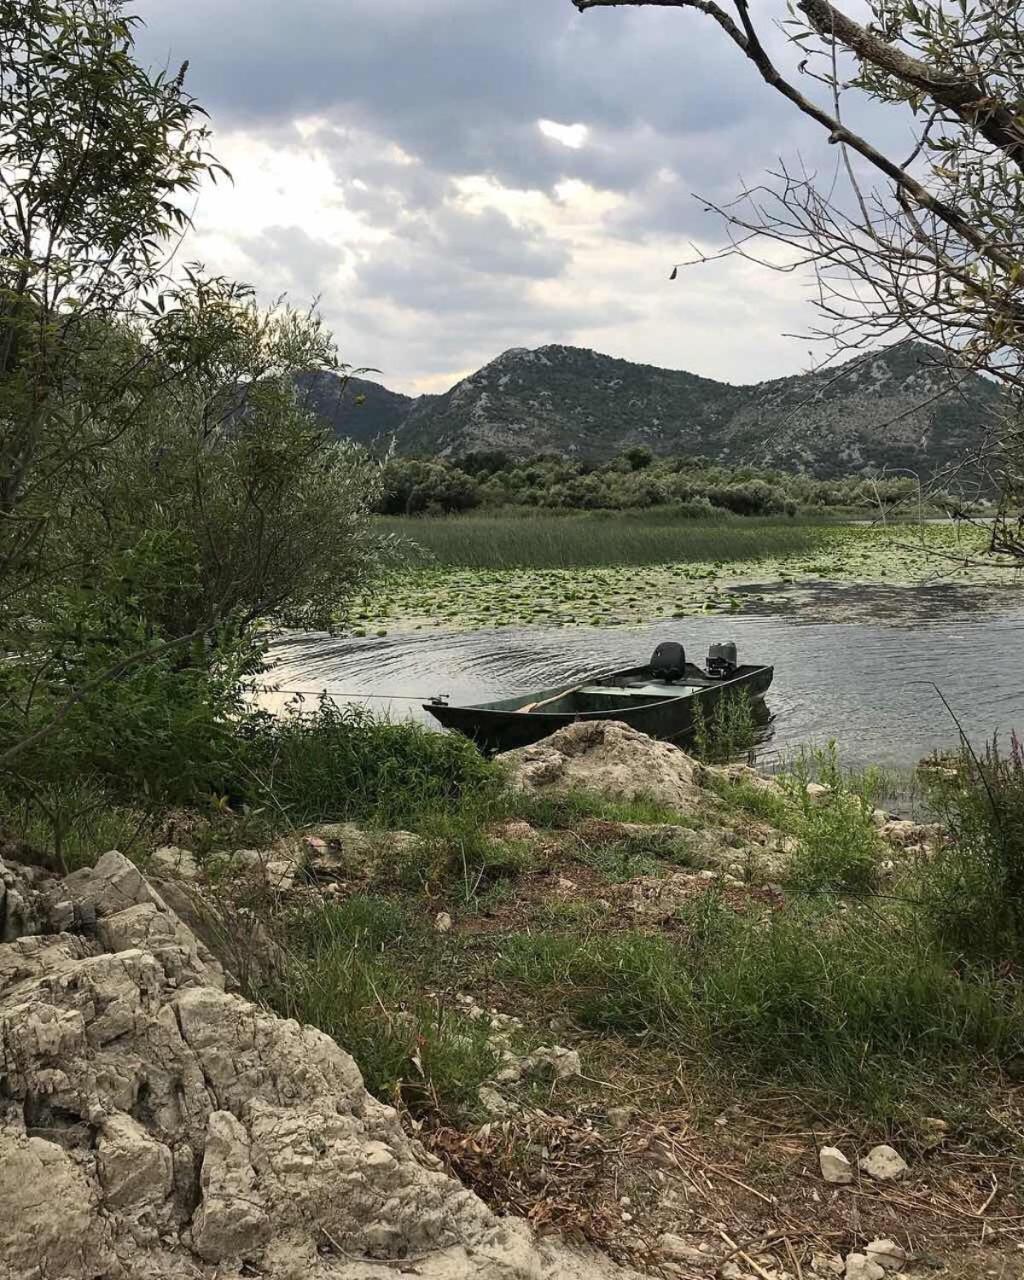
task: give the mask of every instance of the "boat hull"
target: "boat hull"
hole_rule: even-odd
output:
[[[746,666],[740,668],[730,677],[712,681],[697,669],[688,667],[687,681],[699,679],[704,683],[683,696],[667,697],[616,708],[590,711],[522,710],[532,702],[541,702],[559,690],[541,691],[526,698],[462,707],[428,703],[423,707],[443,726],[472,738],[483,750],[494,753],[528,745],[544,738],[569,724],[592,720],[616,720],[652,737],[681,744],[693,739],[699,709],[705,719],[712,715],[716,704],[728,695],[743,692],[756,706],[763,698],[773,679],[773,668],[769,666]],[[647,668],[632,668],[601,678],[609,683],[617,679],[643,678]]]

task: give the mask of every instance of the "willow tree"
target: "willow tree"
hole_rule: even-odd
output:
[[[820,128],[835,147],[841,182],[821,181],[801,166],[782,162],[767,181],[740,192],[736,201],[718,209],[732,230],[727,250],[780,267],[780,255],[759,250],[765,242],[786,247],[784,270],[808,264],[817,274],[818,335],[839,351],[859,351],[914,337],[932,344],[953,385],[968,371],[984,371],[1006,386],[1011,410],[994,428],[982,453],[983,467],[1001,495],[1000,517],[992,531],[992,550],[1024,559],[1024,431],[1021,410],[1024,400],[1024,17],[1016,0],[868,0],[869,21],[859,23],[829,0],[799,0],[782,28],[795,54],[793,71],[781,66],[745,0],[572,0],[578,10],[629,6],[679,9],[714,24],[758,76]],[[869,99],[899,115],[913,139],[900,152],[848,124],[853,98]]]

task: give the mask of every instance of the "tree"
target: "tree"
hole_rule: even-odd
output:
[[[300,371],[343,368],[315,311],[256,307],[251,289],[193,268],[169,272],[176,239],[189,225],[184,201],[219,167],[210,155],[204,114],[183,88],[184,75],[150,74],[134,60],[134,24],[116,0],[0,0],[0,780],[3,799],[26,798],[47,812],[65,811],[46,790],[89,779],[152,796],[185,798],[211,786],[242,721],[243,679],[259,667],[267,625],[329,626],[342,615],[349,595],[375,565],[380,545],[369,522],[379,472],[356,448],[340,444],[296,402],[295,377]]]
[[[130,391],[141,353],[129,342],[121,362],[111,360],[111,324],[138,313],[143,298],[155,309],[169,249],[188,223],[185,201],[218,166],[210,154],[204,114],[183,88],[184,67],[175,75],[147,73],[132,57],[135,21],[109,0],[0,0],[0,579],[6,600],[20,573],[31,586],[49,528],[47,500],[59,487],[61,475],[127,425],[110,411],[120,405],[126,416],[138,407]],[[103,407],[104,428],[95,430],[96,407]],[[96,377],[96,356],[101,347],[104,378]]]
[[[580,11],[629,5],[693,10],[713,21],[767,83],[823,129],[838,151],[845,188],[783,163],[770,184],[744,190],[736,203],[720,209],[734,233],[726,252],[758,257],[757,241],[766,240],[797,251],[781,269],[813,265],[818,279],[817,306],[824,322],[816,332],[839,350],[860,350],[913,336],[930,342],[953,385],[969,370],[985,371],[1008,387],[1010,412],[994,426],[984,460],[1003,498],[999,517],[992,532],[992,550],[1024,558],[1024,436],[1020,409],[1024,388],[1024,26],[1016,2],[972,3],[968,0],[868,0],[870,22],[858,23],[829,0],[799,0],[787,32],[801,59],[798,72],[822,89],[803,91],[769,53],[746,0],[733,0],[729,9],[713,0],[572,0]],[[915,137],[904,156],[876,145],[846,122],[851,94],[899,111]]]

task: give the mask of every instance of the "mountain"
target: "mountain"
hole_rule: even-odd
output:
[[[994,382],[967,373],[956,392],[950,392],[933,348],[909,343],[858,357],[831,369],[739,387],[688,373],[634,363],[584,349],[558,345],[509,350],[443,394],[410,399],[371,382],[353,379],[333,414],[324,413],[340,433],[368,443],[393,437],[399,453],[424,456],[452,456],[475,450],[501,450],[519,458],[550,451],[600,462],[633,445],[644,444],[657,455],[703,455],[715,461],[805,471],[819,477],[899,467],[931,474],[956,461],[979,440],[1002,404],[1002,393]],[[330,375],[316,375],[318,403],[331,407]],[[360,407],[352,403],[357,390],[367,397]]]
[[[329,372],[317,371],[299,374],[296,380],[300,401],[333,427],[337,435],[368,445],[388,440],[398,433],[417,401],[413,398],[390,390],[378,383],[357,377],[344,378]]]

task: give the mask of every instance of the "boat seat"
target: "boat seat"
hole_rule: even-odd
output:
[[[624,687],[601,685],[588,686],[579,691],[580,693],[607,696],[619,696],[627,698],[644,697],[668,698],[688,696],[693,690],[692,686],[679,684],[653,683],[631,685]]]

